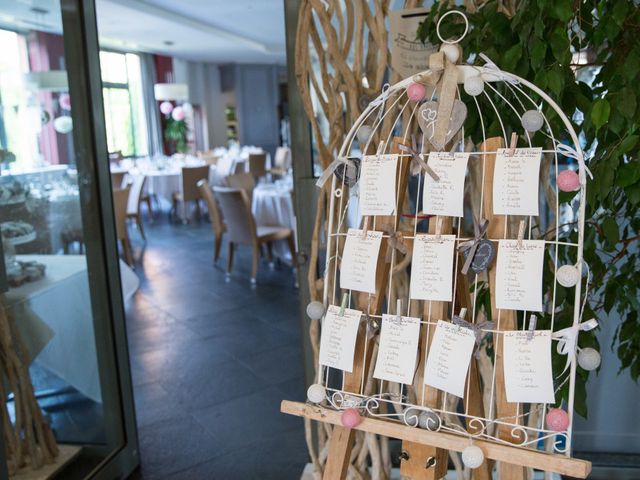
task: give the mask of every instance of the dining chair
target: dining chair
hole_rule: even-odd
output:
[[[200,206],[199,202],[200,198],[200,193],[197,184],[199,180],[208,179],[210,168],[208,164],[203,166],[193,167],[182,167],[182,176],[181,174],[182,187],[180,192],[173,192],[172,199],[172,212],[177,215],[177,208],[178,202],[182,202],[183,206],[183,223],[187,222],[186,208],[187,202],[195,202],[196,205],[198,218],[200,218]]]
[[[267,174],[266,163],[267,158],[266,153],[257,153],[253,154],[249,154],[249,171],[254,178],[257,179],[263,177]]]
[[[131,187],[127,186],[126,188],[113,190],[113,199],[115,219],[116,233],[118,241],[121,243],[124,257],[125,260],[128,265],[133,266],[133,261],[131,245],[129,238],[127,226],[127,208],[129,200],[129,196]]]
[[[252,174],[248,173],[240,173],[228,176],[226,180],[227,187],[244,190],[250,202],[250,204],[253,196],[253,191],[256,185],[255,180]]]
[[[147,178],[145,175],[135,175],[130,185],[130,191],[127,206],[126,215],[128,219],[133,219],[136,223],[143,239],[146,241],[142,219],[140,212],[140,204],[142,203],[144,195],[144,188]]]
[[[117,171],[115,172],[111,172],[111,177],[112,189],[120,189],[122,188],[125,176],[128,173],[125,171]]]
[[[246,162],[242,161],[235,161],[233,165],[232,170],[233,174],[238,174],[247,172],[246,171]]]
[[[286,174],[291,166],[291,151],[289,147],[279,146],[276,150],[274,157],[274,164],[270,171],[271,174],[281,176]]]
[[[296,257],[294,237],[291,229],[280,226],[256,226],[248,196],[244,190],[226,187],[214,187],[214,191],[224,217],[227,230],[228,253],[227,266],[227,274],[231,273],[233,265],[233,256],[236,245],[248,245],[252,247],[252,264],[251,283],[256,283],[257,270],[261,246],[279,240],[287,240],[294,266],[296,266]]]
[[[216,263],[219,259],[223,235],[226,229],[218,203],[207,180],[203,179],[197,182],[197,184],[201,197],[206,202],[208,213],[212,226],[214,237],[214,263]]]

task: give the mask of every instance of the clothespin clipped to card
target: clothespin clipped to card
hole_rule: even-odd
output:
[[[385,146],[385,142],[381,140],[379,143],[376,153],[377,156],[379,156],[383,154]]]
[[[527,340],[530,341],[532,340],[536,329],[537,321],[537,316],[533,313],[530,317],[527,336]]]
[[[467,308],[463,306],[460,310],[459,314],[457,315],[458,319],[454,318],[457,316],[453,315],[455,316],[452,319],[453,323],[457,325],[458,327],[458,331],[465,325],[468,323],[465,321],[465,317],[467,312]]]
[[[369,226],[369,222],[370,218],[369,216],[365,216],[363,219],[362,236],[363,240],[364,239],[367,237]]]
[[[515,154],[515,150],[517,146],[518,139],[518,135],[516,132],[512,132],[510,144],[507,154],[508,156],[512,156]]]
[[[401,321],[402,313],[402,299],[400,298],[398,298],[396,302],[396,319],[399,323]]]
[[[442,241],[441,237],[442,233],[442,229],[443,219],[441,216],[437,216],[436,219],[436,231],[435,229],[436,240],[441,243]]]
[[[463,320],[464,320],[467,312],[467,308],[466,307],[462,307],[458,316]]]
[[[517,243],[518,248],[521,249],[523,248],[523,244],[525,229],[526,224],[525,220],[521,220],[519,224]]]
[[[348,293],[344,293],[343,295],[340,309],[339,314],[340,317],[344,316],[345,310],[348,304],[349,298],[349,297]]]

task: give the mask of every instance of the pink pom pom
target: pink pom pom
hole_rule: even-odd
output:
[[[411,83],[407,89],[407,95],[409,99],[416,102],[421,100],[425,97],[426,93],[425,86],[419,83]]]
[[[174,108],[172,103],[168,101],[165,101],[160,104],[160,111],[165,115],[167,115],[171,113]]]
[[[350,408],[345,410],[344,410],[341,416],[341,421],[342,425],[348,428],[353,428],[361,423],[362,419],[358,410],[354,408]]]
[[[71,103],[70,96],[68,93],[64,93],[60,95],[58,99],[60,107],[65,110],[71,110]]]
[[[549,429],[556,432],[563,432],[567,430],[569,426],[570,422],[568,414],[564,410],[557,408],[553,408],[548,411],[546,418],[546,422]]]
[[[557,180],[557,184],[559,189],[564,192],[572,192],[578,190],[580,186],[580,180],[578,175],[575,171],[571,170],[562,170],[558,175]]]
[[[184,109],[179,106],[174,108],[171,114],[173,119],[176,121],[180,121],[184,120],[186,115]]]

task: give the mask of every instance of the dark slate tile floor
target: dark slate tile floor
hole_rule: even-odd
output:
[[[304,399],[304,388],[298,294],[291,269],[284,265],[272,268],[265,262],[261,263],[256,287],[249,283],[250,251],[242,248],[237,252],[232,277],[224,278],[225,253],[218,266],[212,265],[212,237],[210,224],[172,225],[162,218],[146,226],[148,242],[145,246],[132,230],[137,273],[141,279],[140,289],[127,306],[127,323],[141,453],[141,468],[131,478],[148,480],[157,479],[299,479],[307,459],[302,421],[279,413],[281,399]]]

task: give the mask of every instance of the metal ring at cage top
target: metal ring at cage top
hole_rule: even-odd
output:
[[[469,22],[467,16],[463,12],[456,10],[450,10],[440,17],[437,24],[436,29],[437,35],[440,40],[443,44],[456,44],[460,42],[465,37],[468,32],[469,28]],[[440,27],[441,23],[447,16],[452,14],[458,14],[463,18],[465,23],[465,27],[464,31],[458,39],[454,40],[446,40],[441,36],[440,31]]]

